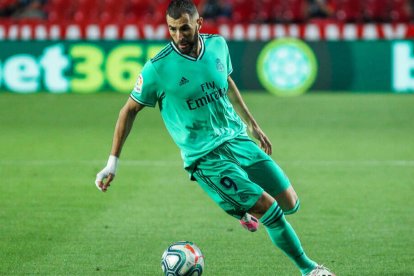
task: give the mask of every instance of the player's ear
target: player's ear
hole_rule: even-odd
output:
[[[201,28],[203,23],[203,18],[201,17],[200,16],[197,20],[197,31],[200,31]]]

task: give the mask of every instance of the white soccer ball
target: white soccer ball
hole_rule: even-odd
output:
[[[194,243],[187,241],[180,241],[174,243],[167,248],[164,252],[161,259],[161,266],[165,276],[198,276],[202,275],[204,268],[204,257],[201,252],[201,251]]]

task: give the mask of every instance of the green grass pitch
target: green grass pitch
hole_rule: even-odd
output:
[[[94,185],[95,174],[105,165],[110,149],[113,129],[119,110],[128,96],[108,93],[91,95],[56,95],[42,94],[25,96],[0,93],[0,275],[161,275],[160,258],[163,251],[170,243],[180,240],[193,240],[202,250],[206,259],[205,276],[238,275],[300,275],[283,253],[273,247],[263,227],[254,234],[241,229],[238,222],[219,209],[187,175],[183,169],[178,150],[166,132],[157,109],[147,108],[140,113],[124,149],[116,180],[106,194],[99,192]],[[369,94],[309,94],[294,98],[277,98],[267,93],[244,93],[248,106],[273,143],[273,157],[290,177],[301,199],[301,211],[288,218],[298,233],[308,255],[329,267],[339,275],[414,275],[414,95]]]

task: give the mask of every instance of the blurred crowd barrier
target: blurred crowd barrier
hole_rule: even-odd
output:
[[[255,1],[245,0],[195,0],[200,12],[205,19],[203,32],[218,33],[232,40],[267,40],[278,37],[290,36],[310,40],[394,39],[414,38],[414,19],[413,14],[414,0],[259,0]],[[72,0],[0,0],[0,40],[40,40],[115,39],[129,40],[140,39],[168,39],[168,31],[165,25],[165,11],[168,5],[169,0]]]
[[[205,20],[201,32],[220,34],[228,40],[235,70],[232,75],[241,90],[256,91],[268,91],[281,96],[295,96],[309,91],[414,93],[414,43],[413,0],[197,0],[198,9]],[[57,93],[91,93],[111,91],[129,93],[146,61],[162,49],[170,37],[164,16],[169,1],[160,0],[0,0],[0,93],[5,92],[27,94],[40,92]]]
[[[408,22],[412,20],[413,0],[407,0],[274,0],[195,0],[201,15],[208,20],[220,23],[293,23],[303,22],[315,19],[328,19],[343,22]],[[91,22],[101,22],[108,23],[113,22],[154,23],[159,24],[164,22],[164,14],[170,0],[75,0],[71,1],[63,0],[0,0],[0,16],[4,18],[22,19],[29,18],[44,20],[55,23],[64,21],[78,23]]]
[[[217,33],[229,40],[240,41],[266,41],[277,38],[290,37],[298,38],[308,41],[318,41],[322,40],[335,41],[374,40],[381,40],[414,39],[414,24],[410,23],[400,23],[396,24],[380,23],[358,24],[350,23],[344,24],[325,22],[317,23],[291,24],[233,24],[205,25],[202,32],[209,33]],[[87,40],[91,41],[100,40],[128,40],[132,41],[144,39],[149,40],[165,40],[169,38],[168,30],[166,24],[122,24],[88,23],[83,24],[75,23],[55,23],[31,22],[12,23],[6,22],[0,23],[0,40],[17,41],[42,40]]]

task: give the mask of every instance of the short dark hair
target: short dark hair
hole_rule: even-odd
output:
[[[192,0],[172,0],[169,5],[167,9],[167,13],[166,14],[174,19],[178,19],[179,18],[184,14],[189,14],[191,18],[192,17],[199,13],[198,12],[196,7]]]

